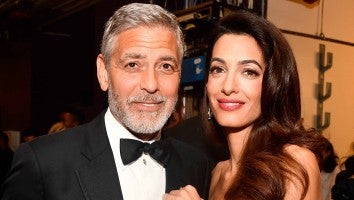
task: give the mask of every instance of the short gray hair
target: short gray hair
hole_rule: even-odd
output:
[[[135,3],[131,3],[123,6],[114,12],[113,16],[106,22],[103,36],[101,46],[101,52],[104,58],[104,62],[109,65],[110,60],[113,49],[113,46],[115,42],[116,36],[120,33],[129,29],[136,28],[141,26],[152,27],[161,26],[165,27],[172,32],[176,34],[177,42],[179,50],[179,62],[183,58],[184,52],[184,40],[183,33],[179,25],[179,23],[175,15],[159,6],[154,4]]]

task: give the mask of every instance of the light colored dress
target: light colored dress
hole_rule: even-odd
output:
[[[320,177],[321,175],[321,190],[322,200],[331,200],[331,189],[333,186],[335,182],[336,175],[340,172],[340,169],[338,165],[331,173],[321,172]]]

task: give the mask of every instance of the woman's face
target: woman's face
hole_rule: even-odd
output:
[[[261,114],[261,106],[260,102],[261,98],[262,84],[263,75],[265,70],[265,64],[261,50],[255,40],[251,36],[247,35],[225,34],[218,39],[213,48],[209,75],[207,85],[207,93],[211,110],[215,118],[220,125],[224,127],[238,130],[243,129],[248,127],[252,127],[253,123]]]

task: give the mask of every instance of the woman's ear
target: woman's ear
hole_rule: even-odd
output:
[[[107,91],[109,82],[109,80],[107,68],[102,54],[99,54],[97,57],[96,62],[97,72],[97,76],[100,86],[103,91]]]

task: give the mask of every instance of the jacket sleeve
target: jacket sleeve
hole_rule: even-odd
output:
[[[202,195],[202,199],[207,200],[208,200],[209,196],[209,191],[210,187],[211,177],[212,171],[215,165],[214,164],[211,160],[208,159],[207,165],[205,166],[207,166],[205,172],[205,182],[203,191],[204,191]]]
[[[1,188],[1,200],[39,200],[44,199],[44,190],[43,186],[42,177],[36,156],[30,145],[26,143],[24,143],[19,146],[14,155],[12,166],[8,174],[6,179]]]

